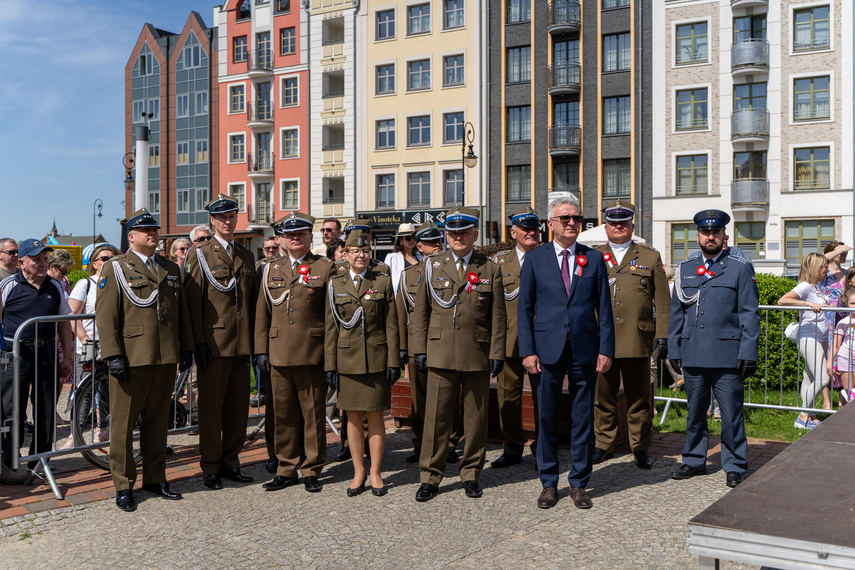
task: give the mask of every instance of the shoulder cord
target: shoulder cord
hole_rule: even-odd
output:
[[[286,290],[281,296],[274,298],[268,287],[268,279],[270,267],[269,263],[264,265],[262,276],[262,285],[268,305],[279,306],[288,298],[288,304],[285,308],[290,308],[290,289]]]
[[[447,301],[443,301],[437,294],[432,285],[432,263],[426,259],[425,270],[426,286],[432,298],[441,308],[446,309],[450,308],[455,304],[457,297],[456,293]]]
[[[363,309],[361,305],[357,308],[354,314],[350,320],[346,322],[339,316],[336,310],[334,300],[334,288],[331,281],[328,285],[328,296],[330,308],[332,314],[338,331],[342,327],[348,330],[352,329],[357,323],[359,320],[364,337],[364,326]]]
[[[214,288],[223,293],[226,293],[234,289],[236,284],[236,280],[234,275],[225,286],[219,283],[211,273],[206,258],[200,248],[196,248],[196,252],[200,267],[206,278]]]
[[[504,295],[506,301],[511,301],[517,298],[519,293],[519,287],[518,286],[513,292],[509,294],[510,293],[505,292]]]
[[[684,304],[690,306],[695,303],[696,310],[695,321],[697,325],[699,306],[698,300],[700,296],[700,287],[695,294],[690,297],[686,295],[681,286],[681,273],[679,265],[675,275],[675,290],[680,301]]]
[[[155,289],[148,298],[142,299],[135,294],[126,281],[124,273],[119,262],[117,261],[112,261],[112,265],[114,270],[114,275],[120,289],[124,291],[125,295],[129,301],[134,305],[141,308],[149,307],[158,301],[158,290],[156,286]]]
[[[399,286],[402,290],[404,302],[406,310],[406,323],[408,327],[410,323],[410,309],[414,309],[414,299],[409,293],[406,287],[406,283],[399,283]],[[401,279],[405,278],[403,273]]]

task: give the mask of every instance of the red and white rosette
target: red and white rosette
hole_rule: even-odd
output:
[[[474,272],[470,272],[467,276],[467,284],[466,289],[465,287],[466,292],[472,292],[473,286],[479,284],[480,280],[479,276]]]
[[[702,276],[706,275],[707,276],[712,277],[716,274],[715,273],[709,270],[708,270],[703,266],[699,266],[696,271],[697,275]]]
[[[309,275],[310,269],[308,265],[303,264],[298,267],[298,272],[300,276],[298,283],[303,284],[307,284],[307,276]]]
[[[578,255],[576,258],[576,267],[575,276],[581,276],[582,270],[588,263],[586,256],[582,255]]]
[[[616,265],[614,258],[611,253],[607,252],[603,254],[604,261],[608,264],[609,267],[615,267]]]

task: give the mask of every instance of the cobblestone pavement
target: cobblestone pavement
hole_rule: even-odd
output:
[[[482,472],[483,498],[465,498],[455,465],[449,465],[438,496],[425,504],[414,501],[419,469],[403,460],[410,450],[410,431],[389,429],[383,475],[390,493],[378,498],[366,493],[351,499],[344,494],[353,474],[350,462],[329,464],[321,477],[323,492],[311,494],[301,486],[265,493],[260,485],[271,478],[260,463],[245,465],[244,472],[257,478],[253,484],[239,485],[224,480],[225,490],[206,490],[199,475],[184,479],[170,475],[174,487],[185,495],[181,502],[163,500],[137,490],[138,511],[126,514],[115,507],[113,499],[74,505],[61,508],[46,508],[56,503],[44,500],[45,509],[0,521],[0,556],[4,567],[207,567],[214,568],[263,566],[321,568],[354,563],[359,567],[394,568],[486,567],[607,568],[683,568],[697,566],[697,559],[685,552],[686,521],[728,492],[724,472],[712,464],[710,475],[679,482],[668,479],[679,458],[657,454],[651,471],[638,470],[627,453],[596,467],[588,489],[595,506],[586,512],[573,507],[566,480],[570,451],[561,450],[562,479],[557,507],[542,511],[534,505],[541,487],[527,449],[523,464],[502,470],[491,469],[488,464],[502,453],[499,444],[489,444],[487,468]],[[655,435],[654,447],[672,447],[681,436]],[[254,461],[264,460],[266,453],[256,441]],[[339,445],[331,442],[328,455],[333,457]],[[744,567],[723,562],[726,568]]]

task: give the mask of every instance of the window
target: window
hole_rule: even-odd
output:
[[[531,201],[531,165],[524,165],[522,166],[507,166],[507,201]]]
[[[465,25],[464,12],[464,0],[445,0],[443,7],[443,25],[444,29],[449,29],[462,27]]]
[[[395,38],[395,10],[384,10],[376,12],[376,40],[383,40]]]
[[[419,5],[409,6],[407,9],[408,14],[407,31],[408,35],[421,34],[430,32],[430,4],[421,4]]]
[[[150,54],[144,55],[139,55],[139,75],[142,76],[151,75],[153,72],[153,68],[154,56]]]
[[[785,221],[786,249],[786,264],[788,269],[798,271],[801,261],[805,255],[812,252],[819,253],[835,238],[834,220],[803,220],[799,221]]]
[[[794,190],[830,189],[830,147],[820,147],[800,148],[794,150],[794,163],[795,167],[794,178]]]
[[[376,134],[377,132],[376,145],[376,149],[384,149],[395,148],[396,144],[395,139],[395,119],[390,119],[388,120],[381,120],[376,122]]]
[[[794,120],[830,119],[830,76],[817,77],[796,79],[794,83]]]
[[[208,163],[208,140],[202,141],[196,141],[196,163]]]
[[[272,105],[271,98],[272,86],[271,82],[267,81],[256,84],[255,107],[252,119],[255,120],[272,120]]]
[[[156,168],[160,166],[160,158],[159,145],[154,144],[149,146],[149,167]]]
[[[245,162],[245,135],[232,135],[229,139],[229,162]]]
[[[181,95],[177,95],[176,104],[176,117],[185,117],[189,116],[189,94],[185,94]]]
[[[571,191],[579,198],[579,163],[575,161],[571,162],[556,162],[553,163],[553,190],[564,191]]]
[[[242,2],[239,0],[238,11],[236,20],[251,19],[251,0],[245,0]]]
[[[210,201],[209,192],[207,188],[196,189],[196,211],[205,211],[205,207]]]
[[[291,210],[299,208],[299,180],[283,180],[281,188],[281,197],[280,202],[282,210]]]
[[[767,178],[767,153],[764,151],[750,151],[746,152],[733,152],[734,170],[734,180],[754,180],[759,179],[763,180]]]
[[[531,106],[521,106],[519,107],[508,107],[508,119],[507,142],[526,142],[531,140]]]
[[[229,186],[229,195],[238,203],[240,212],[245,212],[246,208],[246,199],[245,186],[242,184],[235,184]]]
[[[322,180],[323,187],[322,202],[325,204],[339,204],[344,203],[344,185],[343,178],[339,177],[329,177]]]
[[[630,5],[630,0],[603,0],[603,9],[605,10],[609,9],[629,7]]]
[[[704,62],[708,62],[708,26],[707,22],[700,22],[690,24],[680,25],[676,27],[676,64],[690,64]]]
[[[800,51],[820,49],[826,49],[830,47],[829,19],[829,6],[819,6],[811,8],[794,11],[794,51]]]
[[[509,48],[507,52],[507,83],[529,82],[531,79],[531,46],[522,46],[524,47]]]
[[[159,213],[160,197],[159,191],[150,191],[148,195],[148,208],[150,213]]]
[[[376,66],[377,74],[376,94],[387,94],[395,92],[395,65],[393,64]]]
[[[176,193],[176,210],[179,212],[189,212],[189,200],[190,190],[178,190]]]
[[[299,133],[298,129],[284,129],[282,132],[282,141],[281,145],[282,151],[282,158],[295,158],[299,156]]]
[[[733,19],[734,29],[734,43],[745,42],[753,40],[761,40],[766,38],[766,31],[767,27],[765,14],[762,15],[742,17]]]
[[[448,170],[444,171],[444,200],[446,204],[463,204],[464,186],[464,173],[462,169],[456,169],[454,170]]]
[[[260,183],[255,185],[256,195],[256,213],[257,221],[261,223],[272,221],[271,211],[272,209],[272,205],[270,183]]]
[[[686,130],[707,128],[708,124],[707,88],[677,91],[677,109],[676,126],[677,130]]]
[[[274,8],[276,12],[290,12],[290,0],[275,0]]]
[[[430,130],[431,117],[428,115],[408,118],[408,146],[419,146],[430,145],[431,141]]]
[[[272,69],[271,42],[270,32],[264,32],[256,34],[256,48],[255,59],[253,67],[260,69]]]
[[[407,64],[408,68],[407,87],[409,91],[430,89],[430,59],[411,61]]]
[[[566,101],[564,102],[555,103],[553,107],[553,115],[555,126],[570,126],[579,127],[579,101]]]
[[[134,101],[133,104],[132,117],[133,123],[140,123],[144,122],[144,118],[142,114],[146,109],[146,100],[140,101]]]
[[[282,79],[282,107],[299,105],[299,80],[296,76]]]
[[[294,26],[281,29],[280,34],[280,55],[292,55],[296,53],[296,34]]]
[[[631,126],[631,99],[628,95],[621,97],[614,97],[604,98],[603,103],[603,134],[625,134],[630,132]]]
[[[183,58],[184,68],[200,67],[201,63],[200,60],[201,48],[198,44],[194,46],[188,46],[183,49]]]
[[[245,85],[235,85],[230,87],[229,91],[230,95],[230,106],[229,113],[240,113],[245,111]]]
[[[150,115],[149,119],[155,121],[159,120],[159,99],[149,99],[147,102],[148,114]]]
[[[695,252],[700,251],[700,247],[697,241],[697,226],[693,223],[676,223],[671,225],[671,263],[675,265],[685,260]]]
[[[247,60],[247,36],[241,36],[239,37],[235,37],[233,41],[233,63],[246,62]]]
[[[507,5],[507,24],[513,24],[531,21],[531,0],[508,0]]]
[[[443,143],[459,143],[463,141],[464,131],[464,112],[456,112],[454,113],[447,113],[443,115],[444,130]]]
[[[195,115],[201,115],[208,113],[208,92],[201,92],[196,94],[196,102]]]
[[[394,207],[395,203],[395,174],[383,174],[376,177],[377,205],[378,208]]]
[[[749,84],[734,85],[734,110],[749,109],[767,109],[767,104],[766,98],[767,90],[767,83],[749,83]]]
[[[444,86],[464,85],[465,81],[464,55],[456,55],[452,56],[447,56],[443,58],[444,70]]]
[[[415,206],[430,206],[430,172],[416,172],[408,174],[408,189],[409,203],[410,207]]]
[[[631,174],[630,159],[603,160],[603,198],[629,198],[631,193]]]
[[[607,35],[603,37],[603,72],[625,71],[630,69],[631,57],[631,38],[629,33],[621,33],[619,34]]]
[[[190,160],[189,153],[189,142],[178,142],[176,149],[176,161],[178,165],[184,165],[189,164]]]
[[[703,154],[699,155],[692,155],[678,156],[676,160],[677,167],[676,178],[676,195],[704,194],[708,194],[708,155]]]
[[[734,245],[741,249],[749,260],[753,261],[759,258],[765,258],[765,222],[735,222],[735,238]]]

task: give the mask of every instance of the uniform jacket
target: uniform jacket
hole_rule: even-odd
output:
[[[422,263],[422,271],[410,324],[412,331],[410,353],[415,354],[427,354],[427,365],[431,367],[462,371],[489,371],[489,360],[504,360],[506,350],[506,308],[499,266],[482,254],[473,252],[465,272],[464,280],[460,282],[452,251],[446,251],[427,257]],[[447,302],[456,294],[456,304],[448,308],[442,308],[437,302],[429,288],[443,301]],[[466,292],[467,277],[470,272],[475,273],[480,282]],[[430,264],[431,281],[428,285],[428,264]]]
[[[412,329],[409,325],[412,313],[415,307],[415,300],[421,278],[421,274],[423,263],[422,261],[405,269],[401,274],[396,297],[400,350],[409,350]]]
[[[308,253],[301,262],[309,266],[309,273],[304,283],[300,283],[300,273],[293,273],[288,256],[278,256],[268,262],[267,276],[260,293],[257,305],[255,331],[256,352],[269,355],[270,363],[275,366],[313,366],[322,365],[324,360],[324,318],[328,283],[333,274],[333,264],[328,259]]]
[[[330,280],[331,299],[325,306],[325,322],[327,339],[325,354],[325,370],[348,375],[353,375],[383,372],[388,368],[400,368],[398,321],[391,275],[377,272],[368,267],[358,291],[354,286],[349,271]],[[348,330],[335,318],[333,311],[343,322],[349,322],[361,306],[363,316]]]
[[[566,292],[552,241],[528,252],[522,269],[518,302],[518,330],[520,356],[536,354],[541,362],[548,365],[558,362],[567,341],[571,346],[574,357],[581,365],[595,365],[599,354],[611,356],[615,354],[614,324],[605,263],[601,253],[582,244],[576,243],[576,254],[587,257],[587,264],[581,271],[581,275],[572,274],[570,295]]]
[[[96,295],[96,326],[98,330],[102,357],[106,359],[124,354],[130,366],[138,366],[179,363],[181,351],[192,351],[194,347],[190,318],[180,274],[181,270],[175,263],[156,254],[157,276],[152,275],[138,255],[131,252],[126,255],[115,256],[103,265],[98,282],[99,289]],[[113,263],[119,263],[124,280],[137,298],[146,300],[154,291],[158,292],[157,302],[145,307],[140,307],[132,303],[117,283]]]
[[[615,335],[615,358],[649,357],[652,352],[654,338],[666,338],[668,334],[668,325],[670,306],[669,285],[662,266],[661,258],[658,252],[646,246],[632,243],[628,248],[620,264],[613,267],[606,262],[612,301]],[[612,247],[607,243],[594,248],[604,254],[608,253],[616,263]],[[656,318],[654,322],[654,307],[656,307]]]
[[[516,247],[508,251],[498,252],[494,260],[500,267],[506,305],[507,319],[506,352],[507,358],[516,358],[520,357],[517,327],[517,297],[519,289],[521,268]]]
[[[196,344],[206,343],[214,357],[228,357],[253,354],[253,342],[255,311],[258,289],[256,281],[255,261],[251,252],[240,244],[234,243],[234,260],[217,239],[213,239],[201,244],[196,244],[188,251],[186,262],[189,274],[185,282],[185,290]],[[223,292],[215,288],[203,273],[199,262],[197,250],[204,255],[211,273],[219,284],[225,286],[234,276],[236,285],[232,290]]]
[[[725,251],[712,268],[714,276],[698,275],[696,270],[704,265],[704,257],[686,260],[678,266],[675,282],[675,289],[671,300],[668,339],[668,358],[682,361],[683,366],[707,368],[735,368],[738,360],[759,361],[758,349],[760,328],[759,295],[753,269],[750,263]],[[678,288],[684,293],[679,295]],[[696,295],[698,300],[691,301]]]

